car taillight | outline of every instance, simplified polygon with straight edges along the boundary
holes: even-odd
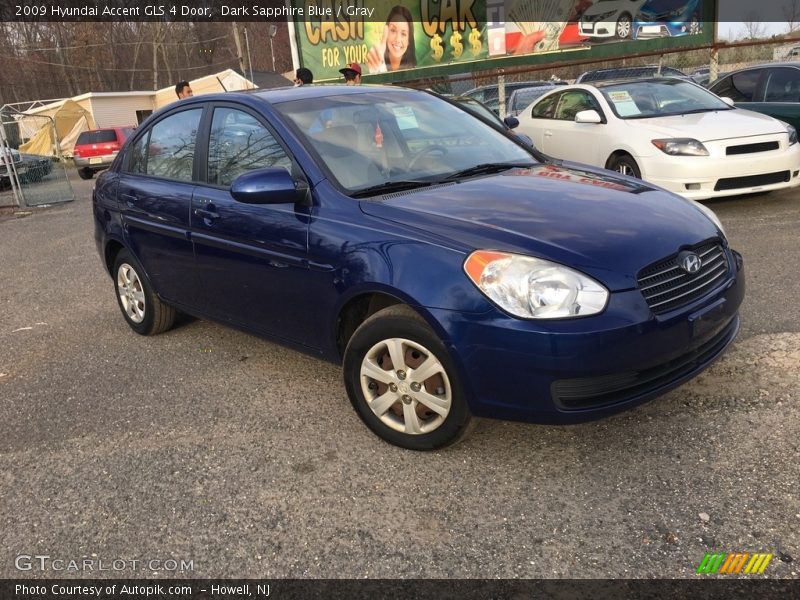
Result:
[[[75,157],[79,157],[81,156],[81,152],[80,149],[76,148],[74,150],[74,155]]]

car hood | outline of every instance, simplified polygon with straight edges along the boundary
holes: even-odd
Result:
[[[498,175],[471,179],[458,183],[377,197],[361,202],[362,210],[370,215],[429,233],[436,241],[467,253],[478,248],[511,251],[544,258],[578,269],[596,278],[613,291],[635,288],[636,274],[642,268],[679,250],[719,235],[716,227],[691,202],[638,180],[617,176],[610,172],[574,165],[578,168],[545,164],[527,168],[513,169]]]
[[[683,137],[696,139],[702,142],[765,135],[770,135],[786,133],[786,128],[774,118],[765,115],[742,109],[732,109],[719,111],[682,115],[678,115],[641,119],[632,119],[625,121],[629,126],[640,130],[645,127],[657,134],[666,137]]]
[[[640,15],[651,20],[658,20],[669,21],[686,14],[689,11],[695,9],[696,3],[691,0],[681,3],[676,3],[675,0],[651,0],[644,4],[640,10]]]
[[[597,15],[605,14],[611,12],[618,12],[626,8],[630,12],[635,12],[636,5],[631,7],[627,5],[633,4],[626,0],[619,0],[615,2],[597,2],[586,9],[583,13],[583,17],[593,17]]]

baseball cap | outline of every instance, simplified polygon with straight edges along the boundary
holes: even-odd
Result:
[[[352,71],[359,75],[362,75],[362,71],[359,63],[353,62],[338,71],[343,74],[347,71]]]

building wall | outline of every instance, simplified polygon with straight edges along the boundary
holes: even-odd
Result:
[[[154,110],[152,94],[138,96],[92,97],[78,103],[83,106],[92,114],[98,128],[102,128],[118,126],[134,126],[138,124],[136,110]]]
[[[222,72],[192,80],[190,81],[190,85],[195,96],[211,93],[252,89],[256,87],[253,83],[243,77],[231,69]],[[178,100],[173,87],[163,88],[155,93],[154,100],[155,108],[159,109],[175,102]]]

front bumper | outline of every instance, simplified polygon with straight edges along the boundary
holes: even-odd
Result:
[[[687,198],[698,200],[769,191],[800,186],[800,144],[795,144],[789,148],[779,151],[730,156],[686,157],[664,155],[641,158],[642,179]]]
[[[616,21],[609,21],[587,22],[581,21],[578,25],[580,34],[584,36],[605,38],[615,36]]]
[[[475,416],[541,423],[567,423],[591,420],[629,408],[662,394],[697,375],[723,353],[736,336],[739,326],[738,310],[744,296],[745,284],[741,258],[727,248],[730,271],[724,283],[704,297],[686,306],[659,316],[653,315],[638,290],[612,293],[606,310],[599,316],[549,322],[513,319],[496,310],[478,316],[435,309],[429,311],[450,337],[450,351],[461,371],[471,410]]]
[[[642,40],[669,37],[681,36],[689,34],[689,25],[688,21],[653,21],[649,22],[636,22],[634,25],[634,38]]]

